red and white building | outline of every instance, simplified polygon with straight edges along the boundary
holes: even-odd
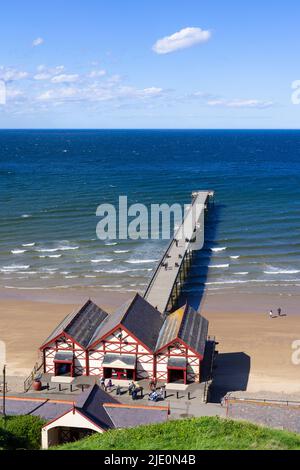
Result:
[[[204,355],[208,329],[208,322],[200,314],[187,305],[168,315],[163,315],[137,293],[134,299],[124,305],[114,313],[108,314],[90,300],[77,312],[70,314],[53,332],[40,348],[43,354],[44,372],[58,376],[64,375],[73,377],[81,375],[104,377],[116,380],[150,380],[154,379],[168,383],[173,382],[187,383],[200,381],[201,365]]]

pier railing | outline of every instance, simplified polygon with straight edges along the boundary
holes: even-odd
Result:
[[[192,195],[193,198],[189,210],[185,213],[181,224],[174,233],[167,248],[158,263],[144,294],[144,298],[150,301],[149,298],[152,298],[151,303],[154,303],[152,292],[158,279],[162,271],[164,260],[168,261],[168,254],[171,259],[171,256],[178,246],[178,239],[182,240],[182,229],[186,221],[189,216],[194,205],[199,199],[200,195],[205,198],[204,203],[204,209],[207,209],[207,201],[214,195],[213,191],[203,191],[201,192],[194,192]],[[173,283],[167,286],[165,294],[161,294],[163,298],[160,298],[160,311],[167,309],[179,276],[186,260],[187,256],[192,249],[192,242],[194,241],[191,233],[185,240],[184,245],[181,246],[180,261],[177,259],[170,281]],[[195,222],[194,233],[196,229],[196,224]],[[155,305],[157,305],[156,300]]]

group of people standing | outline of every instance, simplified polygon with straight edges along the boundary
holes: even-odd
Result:
[[[287,315],[282,313],[282,309],[280,308],[278,308],[277,311],[277,316],[275,316],[272,309],[271,311],[270,309],[269,316],[271,318],[276,318],[278,315],[278,317],[282,317]]]
[[[149,400],[153,401],[157,401],[164,400],[165,394],[165,387],[161,387],[159,391],[157,389],[157,384],[156,380],[152,380],[149,385],[150,391],[149,396]],[[129,395],[134,400],[138,399],[138,395],[140,392],[142,397],[143,393],[143,388],[139,387],[132,381],[128,385],[128,391]],[[112,379],[105,380],[103,376],[100,381],[101,388],[107,392],[111,392],[113,387]],[[116,395],[120,396],[122,394],[122,390],[120,385],[116,385]]]

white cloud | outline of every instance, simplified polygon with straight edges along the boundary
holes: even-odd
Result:
[[[95,70],[91,71],[88,75],[89,78],[97,78],[102,77],[106,75],[106,70]]]
[[[273,106],[275,102],[269,101],[265,101],[254,99],[244,99],[246,100],[238,99],[231,100],[219,99],[215,99],[217,100],[212,100],[207,102],[207,105],[214,107],[239,108],[238,109],[242,108],[246,108],[265,109]]]
[[[29,74],[28,73],[23,71],[19,71],[13,68],[0,67],[0,79],[6,82],[21,80],[27,78]]]
[[[21,90],[17,89],[6,88],[6,94],[7,98],[14,99],[18,98],[24,95],[24,94]]]
[[[51,78],[51,75],[49,73],[43,72],[44,73],[39,73],[35,75],[34,75],[33,79],[38,81],[47,80]]]
[[[193,46],[197,44],[207,42],[211,37],[211,32],[207,30],[203,30],[200,28],[191,27],[187,27],[171,35],[158,40],[153,47],[153,51],[159,54],[167,54],[173,52],[177,50],[188,48]]]
[[[41,81],[45,80],[49,80],[53,77],[62,74],[62,73],[65,69],[64,65],[57,66],[53,68],[48,68],[44,65],[40,65],[36,68],[38,73],[33,76],[34,80]]]
[[[32,46],[35,47],[42,45],[44,43],[44,39],[40,37],[36,38],[32,43]]]
[[[79,78],[79,75],[77,74],[61,74],[53,77],[51,80],[52,83],[72,83],[76,82]]]
[[[140,90],[139,91],[140,96],[145,97],[154,97],[159,96],[163,93],[163,89],[162,88],[154,87],[151,87],[147,88]]]
[[[50,101],[59,101],[57,102],[65,101],[69,99],[73,99],[77,97],[79,91],[75,88],[67,87],[56,90],[52,89],[48,90],[37,97],[37,101],[49,102]]]

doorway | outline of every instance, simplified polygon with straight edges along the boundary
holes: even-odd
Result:
[[[187,383],[187,376],[186,369],[173,369],[169,368],[168,371],[168,383],[172,383],[185,384]]]
[[[134,380],[134,370],[114,368],[115,369],[109,368],[104,368],[104,378],[112,379],[117,380]]]

